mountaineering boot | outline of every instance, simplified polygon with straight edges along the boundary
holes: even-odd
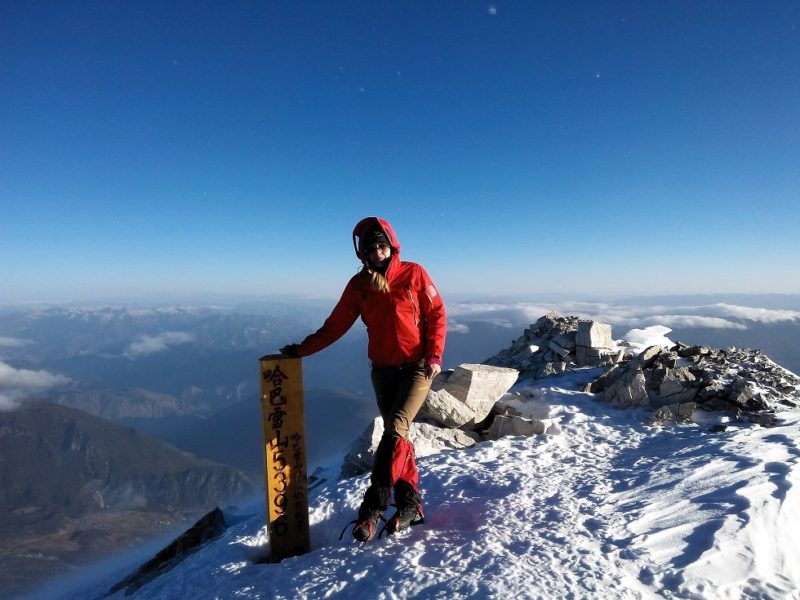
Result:
[[[388,534],[392,534],[396,532],[405,530],[411,526],[420,524],[424,522],[424,516],[421,509],[421,505],[399,507],[395,513],[386,524],[386,530]]]
[[[390,493],[390,489],[388,488],[371,485],[365,493],[364,498],[360,507],[353,531],[353,536],[356,540],[364,542],[370,541],[374,537],[377,530],[378,522],[383,519],[382,514],[387,506]]]
[[[382,518],[382,513],[376,509],[369,511],[365,511],[359,510],[359,514],[353,530],[353,537],[357,540],[363,542],[370,541],[374,536],[377,530],[378,521]]]
[[[411,526],[419,524],[424,522],[424,516],[421,505],[421,496],[413,486],[406,482],[401,480],[395,486],[395,502],[397,509],[393,516],[388,520],[385,527],[388,534],[390,534],[407,529]]]

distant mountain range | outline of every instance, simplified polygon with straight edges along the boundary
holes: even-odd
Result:
[[[256,393],[258,356],[296,339],[310,328],[293,319],[233,313],[224,310],[187,308],[135,309],[114,307],[88,308],[52,307],[54,308],[20,310],[0,317],[0,334],[7,342],[0,346],[0,359],[13,360],[16,368],[34,369],[43,368],[70,377],[72,383],[54,390],[53,400],[86,409],[106,417],[146,416],[147,409],[155,419],[170,414],[210,414],[222,406],[241,400],[248,393]],[[120,392],[137,400],[137,407],[120,397]],[[85,396],[87,405],[80,404]]]
[[[147,435],[76,409],[47,403],[28,401],[15,411],[0,411],[0,548],[4,587],[21,584],[43,570],[51,574],[66,567],[135,543],[226,501],[252,494],[258,485],[240,471],[193,457]]]

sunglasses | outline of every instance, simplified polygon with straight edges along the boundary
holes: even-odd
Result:
[[[385,252],[391,247],[387,244],[383,243],[378,243],[380,244],[375,244],[370,246],[366,249],[368,253],[372,253],[377,251],[379,250],[383,252]]]

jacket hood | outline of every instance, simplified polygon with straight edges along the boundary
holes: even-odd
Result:
[[[353,231],[353,242],[356,255],[365,265],[368,264],[366,253],[363,244],[364,234],[371,229],[376,226],[380,227],[383,231],[393,250],[392,255],[399,257],[400,249],[400,244],[398,239],[389,222],[378,217],[367,217],[358,222]]]

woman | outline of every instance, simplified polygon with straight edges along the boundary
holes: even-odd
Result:
[[[446,331],[445,306],[425,269],[417,263],[400,261],[400,245],[390,223],[377,217],[368,217],[358,222],[353,231],[354,250],[364,266],[347,284],[340,300],[321,328],[301,343],[285,346],[280,352],[290,356],[301,357],[313,354],[332,344],[348,331],[359,316],[366,325],[368,333],[368,356],[372,364],[371,376],[379,410],[384,422],[384,432],[375,454],[371,478],[355,521],[353,536],[360,541],[368,541],[375,536],[377,525],[388,505],[393,487],[396,512],[385,525],[390,534],[421,522],[424,518],[413,446],[409,440],[410,426],[425,399],[433,379],[441,370]]]

